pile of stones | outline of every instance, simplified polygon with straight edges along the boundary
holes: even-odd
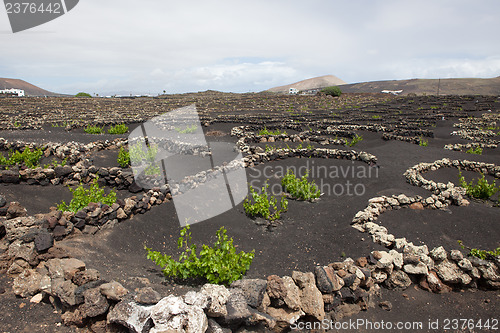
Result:
[[[292,157],[303,157],[330,158],[356,160],[371,164],[376,164],[377,160],[376,156],[363,151],[345,150],[321,148],[281,148],[273,149],[269,151],[265,151],[262,147],[250,146],[247,142],[255,141],[257,137],[254,132],[245,132],[243,127],[236,127],[231,131],[231,135],[240,137],[237,143],[238,149],[244,154],[243,161],[246,167],[253,167],[259,164],[275,160],[280,160]],[[287,139],[293,142],[303,142],[299,135],[288,136],[284,134],[273,136],[266,137],[266,142],[272,137],[272,141],[276,141],[276,137],[280,140],[284,141]]]
[[[496,149],[498,146],[498,144],[491,144],[479,143],[473,142],[475,143],[459,144],[448,144],[444,146],[444,149],[448,150],[459,151],[466,151],[466,150],[479,148],[486,149],[484,148]]]
[[[473,129],[460,129],[462,130],[454,131],[450,134],[453,135],[458,136],[463,139],[470,140],[476,142],[483,143],[489,145],[498,145],[500,140],[493,139],[496,135],[493,131],[487,130],[488,131]]]
[[[386,133],[384,133],[382,137],[382,139],[387,141],[390,140],[395,140],[399,141],[408,142],[419,145],[423,142],[422,137],[408,136],[403,136]]]
[[[421,287],[436,292],[446,292],[458,287],[496,289],[500,289],[500,260],[485,261],[475,257],[466,258],[459,250],[452,250],[448,252],[441,246],[429,251],[426,245],[416,246],[403,237],[399,238],[388,232],[387,228],[377,223],[378,217],[384,212],[403,208],[422,209],[443,209],[451,205],[465,206],[470,203],[465,197],[465,188],[455,186],[452,182],[447,184],[426,180],[420,173],[446,167],[454,167],[492,175],[498,178],[500,174],[500,166],[481,162],[462,160],[451,160],[446,158],[430,163],[421,163],[408,169],[405,173],[408,182],[434,192],[431,196],[424,198],[420,196],[409,197],[404,194],[371,198],[367,207],[356,214],[351,223],[352,227],[371,236],[373,242],[380,244],[390,249],[387,255],[391,257],[382,261],[392,262],[394,270],[400,270],[409,275],[414,281],[416,277]]]
[[[372,236],[372,240],[387,247],[389,251],[374,251],[368,256],[316,267],[313,272],[293,272],[291,276],[270,276],[265,279],[245,279],[236,281],[229,287],[206,284],[199,290],[179,296],[169,295],[164,297],[150,288],[127,290],[119,282],[102,280],[98,271],[88,267],[80,260],[70,258],[57,246],[57,242],[70,234],[93,233],[148,210],[154,205],[169,201],[178,189],[170,188],[166,185],[145,191],[133,181],[133,175],[119,168],[97,168],[81,157],[82,153],[98,149],[106,149],[124,144],[124,140],[81,146],[51,146],[50,153],[62,158],[74,156],[75,164],[48,169],[2,170],[0,179],[4,182],[15,179],[35,184],[69,184],[90,181],[97,177],[105,185],[127,188],[132,192],[141,193],[117,202],[111,206],[93,203],[76,213],[53,211],[28,217],[26,210],[16,202],[8,202],[0,196],[0,215],[7,216],[0,225],[0,268],[14,278],[13,287],[16,295],[31,298],[32,302],[48,301],[61,310],[64,323],[68,325],[89,325],[95,331],[104,331],[108,326],[121,325],[134,332],[163,332],[167,330],[190,332],[224,332],[254,330],[286,331],[292,325],[300,321],[330,319],[335,321],[374,306],[380,287],[403,290],[414,284],[436,293],[448,292],[456,288],[477,288],[500,289],[500,273],[498,263],[463,256],[459,250],[446,251],[442,246],[429,250],[426,245],[416,246],[404,238],[397,238],[376,222],[379,215],[388,210],[410,207],[414,209],[439,209],[451,205],[468,205],[463,188],[426,180],[421,173],[443,167],[456,167],[500,177],[500,167],[485,163],[444,159],[429,163],[421,163],[407,170],[405,176],[410,184],[424,187],[434,193],[429,197],[408,197],[404,194],[372,198],[365,209],[357,213],[352,222],[353,227]],[[319,148],[311,149],[279,149],[266,152],[247,144],[245,132],[235,129],[231,134],[241,136],[238,145],[246,155],[241,161],[248,167],[273,160],[299,156],[304,157],[343,158],[376,164],[376,156],[363,152]],[[206,171],[187,179],[189,186],[194,186],[207,177]],[[2,141],[6,150],[17,145]],[[18,172],[14,176],[5,171]]]
[[[497,178],[500,178],[500,166],[490,163],[465,160],[451,160],[448,158],[443,158],[443,159],[435,161],[431,163],[420,163],[408,169],[404,174],[408,182],[413,185],[419,186],[432,192],[437,195],[447,195],[444,193],[447,189],[455,187],[452,183],[444,184],[428,180],[423,177],[421,173],[429,171],[434,171],[441,168],[447,167],[451,167],[490,175]]]
[[[411,283],[409,277],[392,269],[392,263],[387,263],[386,253],[374,251],[370,256],[316,267],[314,272],[293,272],[291,276],[270,276],[265,279],[244,279],[233,282],[229,288],[220,285],[204,284],[199,291],[192,291],[180,296],[169,295],[164,298],[150,287],[129,291],[118,282],[102,280],[98,271],[87,267],[82,261],[59,254],[54,250],[39,255],[48,258],[35,265],[10,274],[14,276],[13,289],[15,294],[21,297],[30,298],[31,302],[49,301],[62,312],[63,322],[67,325],[90,325],[95,330],[99,327],[118,325],[126,327],[132,332],[162,332],[166,330],[174,330],[180,332],[225,332],[250,330],[259,331],[271,330],[277,332],[286,331],[290,325],[302,320],[335,320],[375,306],[381,283],[388,288],[405,290]]]
[[[307,158],[311,157],[318,158],[329,158],[355,160],[364,162],[370,164],[376,164],[377,160],[376,156],[366,152],[361,151],[320,148],[309,149],[305,148],[299,149],[277,149],[265,152],[261,147],[255,147],[245,146],[241,151],[248,153],[243,159],[247,167],[252,167],[259,164],[275,160],[280,160],[293,157],[302,157]]]

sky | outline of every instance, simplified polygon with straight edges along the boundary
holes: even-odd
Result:
[[[40,26],[13,34],[4,8],[0,8],[0,77],[19,78],[53,92],[73,94],[81,91],[99,95],[138,93],[177,93],[216,90],[230,92],[254,92],[322,75],[334,75],[349,83],[397,79],[469,77],[487,78],[500,76],[500,0],[465,1],[461,0],[352,0],[346,1],[324,0],[252,0],[198,0],[182,1],[160,0],[81,0],[76,7],[63,16]]]

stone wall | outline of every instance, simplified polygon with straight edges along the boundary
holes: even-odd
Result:
[[[448,292],[458,288],[477,288],[500,289],[500,276],[498,262],[465,257],[457,250],[446,251],[442,246],[429,250],[426,245],[416,246],[404,238],[397,238],[376,222],[379,215],[388,210],[411,207],[418,209],[438,209],[451,205],[468,205],[463,188],[426,180],[421,173],[443,167],[457,167],[500,177],[500,166],[478,162],[443,159],[430,163],[421,163],[407,170],[405,176],[410,183],[433,192],[429,197],[408,197],[404,194],[372,198],[365,209],[357,213],[352,222],[353,227],[372,236],[372,240],[387,247],[389,251],[374,251],[367,256],[315,267],[314,272],[294,272],[289,276],[271,276],[261,279],[245,279],[236,281],[229,287],[206,284],[199,290],[180,296],[160,295],[150,288],[127,290],[119,282],[102,280],[98,271],[88,267],[82,261],[67,257],[57,246],[57,241],[78,229],[85,233],[93,233],[148,210],[155,205],[171,200],[170,188],[166,185],[146,191],[137,186],[137,194],[110,206],[93,203],[76,213],[56,211],[29,217],[18,203],[8,203],[0,196],[0,212],[9,217],[0,224],[0,257],[3,269],[14,278],[13,287],[16,295],[29,298],[32,302],[49,301],[61,309],[64,323],[68,325],[90,325],[94,330],[105,329],[106,325],[121,325],[133,332],[162,332],[168,330],[191,332],[272,331],[279,332],[286,331],[290,324],[305,320],[339,319],[376,305],[375,298],[381,287],[392,289],[403,290],[414,284],[436,293]],[[51,169],[27,169],[18,171],[19,175],[13,175],[3,170],[0,179],[6,183],[15,178],[27,183],[40,184],[46,179],[50,184],[89,181],[97,177],[108,186],[131,188],[133,175],[119,168],[97,168],[81,158],[74,165]],[[238,143],[245,156],[242,161],[247,167],[274,160],[297,156],[331,158],[343,158],[376,164],[376,156],[363,152],[319,148],[313,149],[279,149],[267,152],[259,152],[241,137]],[[77,148],[58,146],[51,150],[64,156],[78,155]],[[118,143],[104,143],[81,149],[87,151],[110,147]],[[196,176],[191,179],[191,185],[196,186]]]

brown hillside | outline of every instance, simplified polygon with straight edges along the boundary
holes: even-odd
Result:
[[[288,93],[289,88],[295,88],[299,90],[305,90],[322,88],[330,86],[342,85],[346,84],[346,82],[333,75],[327,75],[304,80],[290,84],[272,88],[266,91],[278,93]]]
[[[0,78],[0,89],[8,89],[12,88],[19,89],[24,89],[26,96],[62,96],[62,94],[59,94],[48,91],[38,87],[23,80],[18,79],[6,78]]]
[[[440,95],[500,95],[500,77],[486,79],[476,78],[468,78],[436,79],[418,79],[404,80],[376,81],[342,85],[342,91],[346,93],[379,93],[383,90],[403,90],[402,95],[407,95],[412,93],[419,95],[425,94],[430,95],[434,95],[438,94],[438,85]]]

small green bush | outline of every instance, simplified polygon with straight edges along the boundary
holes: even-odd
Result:
[[[353,138],[351,142],[349,143],[348,144],[349,147],[353,147],[355,145],[359,142],[363,140],[363,137],[358,135],[357,133]]]
[[[485,175],[481,173],[482,177],[478,179],[476,184],[472,181],[467,183],[460,170],[459,175],[459,185],[467,190],[466,192],[469,196],[480,199],[488,199],[496,193],[500,191],[500,187],[496,188],[496,184],[495,180],[491,185],[485,178]]]
[[[140,165],[144,164],[149,165],[145,168],[144,173],[145,175],[156,176],[161,176],[161,169],[158,163],[159,162],[155,162],[156,156],[158,153],[158,146],[155,144],[149,144],[144,151],[143,146],[139,141],[135,144],[129,145],[129,154],[130,162],[136,165]]]
[[[14,151],[10,151],[7,158],[0,154],[0,165],[17,165],[21,166],[24,165],[29,168],[35,168],[39,166],[39,162],[43,154],[43,150],[39,148],[31,150],[28,146],[25,146],[23,151],[21,152],[18,150]]]
[[[468,151],[467,149],[466,153],[471,154],[473,154],[482,155],[483,149],[481,147],[477,146],[477,147],[473,149],[472,146]]]
[[[331,87],[327,87],[321,90],[321,93],[332,96],[336,97],[341,96],[342,92],[340,88],[337,86],[329,86]]]
[[[289,193],[293,197],[302,200],[312,200],[316,199],[320,197],[321,193],[317,186],[314,182],[308,182],[308,173],[307,173],[299,179],[296,176],[292,171],[293,170],[288,170],[286,174],[283,178],[281,182],[284,191]]]
[[[51,161],[53,162],[44,165],[44,168],[54,168],[58,166],[65,166],[67,163],[67,158],[66,158],[62,160],[55,159]]]
[[[129,152],[122,147],[120,147],[117,160],[118,164],[123,168],[125,168],[129,166],[130,164],[130,156]]]
[[[9,158],[7,158],[2,154],[0,154],[0,165],[10,165],[9,160]]]
[[[274,131],[268,130],[265,126],[264,129],[260,130],[258,134],[261,135],[270,135],[275,136],[279,135],[284,134],[286,135],[286,131],[281,131],[278,129]]]
[[[108,129],[108,133],[111,134],[124,134],[128,132],[129,128],[124,124],[118,124]]]
[[[154,144],[149,144],[144,151],[143,146],[139,141],[137,143],[129,145],[129,155],[132,163],[136,164],[140,164],[143,162],[150,163],[154,162],[155,159],[158,152],[158,146]]]
[[[374,115],[373,114],[372,119],[380,119],[383,117],[380,115]]]
[[[244,201],[243,203],[244,209],[247,215],[251,217],[262,217],[268,220],[272,221],[280,218],[282,212],[286,211],[288,207],[288,203],[287,199],[282,195],[280,203],[281,208],[278,210],[277,204],[277,200],[274,196],[269,197],[267,190],[269,186],[267,180],[261,190],[261,194],[257,193],[257,191],[250,185],[250,193]],[[273,212],[270,212],[272,208]]]
[[[492,251],[488,251],[475,248],[471,248],[464,246],[462,241],[458,239],[458,242],[462,248],[463,249],[468,249],[469,251],[468,256],[473,256],[479,258],[483,260],[492,259],[494,259],[500,256],[500,247],[499,247]]]
[[[76,94],[75,97],[83,97],[89,98],[93,97],[89,94],[84,92],[80,92]]]
[[[419,140],[419,146],[427,147],[428,145],[428,140],[424,139],[422,138],[424,137],[420,137]]]
[[[100,134],[104,133],[104,132],[103,128],[97,126],[93,126],[89,125],[83,130],[87,133],[90,134]]]
[[[237,253],[232,238],[228,238],[226,229],[222,226],[217,232],[217,239],[213,247],[203,245],[198,258],[196,245],[192,243],[192,239],[189,224],[181,230],[178,240],[178,249],[184,249],[177,262],[170,256],[152,250],[145,246],[147,253],[147,258],[151,260],[157,265],[161,267],[163,274],[167,277],[174,277],[183,279],[204,277],[209,283],[228,285],[242,277],[250,267],[256,252],[253,250],[247,253],[243,251]]]
[[[196,132],[197,128],[198,128],[196,124],[187,127],[183,129],[184,128],[178,128],[176,127],[175,129],[178,133],[183,134],[191,134]]]
[[[89,189],[83,188],[85,187],[81,185],[74,189],[69,188],[73,195],[73,197],[68,206],[64,201],[56,207],[62,211],[66,211],[77,212],[92,202],[105,204],[110,206],[116,202],[116,192],[112,189],[109,194],[105,195],[105,190],[99,187],[98,182],[98,178],[95,178],[91,184]]]

